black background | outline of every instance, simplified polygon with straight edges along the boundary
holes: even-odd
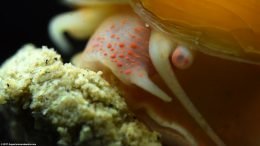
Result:
[[[0,63],[1,63],[16,52],[21,46],[27,43],[32,43],[39,47],[43,45],[47,45],[49,47],[55,47],[49,38],[47,30],[50,19],[54,16],[60,13],[71,10],[64,5],[62,5],[60,1],[56,0],[3,0],[0,4],[1,7],[0,12],[0,51],[1,49],[0,58]],[[7,141],[9,140],[5,125],[7,121],[3,120],[3,115],[0,114],[0,142]]]
[[[54,47],[54,44],[50,40],[47,31],[47,27],[49,22],[52,17],[56,15],[65,11],[71,10],[66,6],[62,4],[59,0],[2,0],[0,6],[1,4],[0,15],[0,47],[1,51],[0,64],[7,58],[15,53],[17,49],[21,47],[24,44],[28,43],[32,43],[39,47],[43,45],[47,45],[49,47]]]

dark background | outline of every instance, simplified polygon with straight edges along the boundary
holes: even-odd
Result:
[[[54,16],[60,13],[71,10],[69,8],[61,4],[59,0],[3,0],[1,1],[0,18],[0,51],[1,49],[0,58],[0,63],[1,63],[16,52],[21,46],[27,43],[32,43],[39,47],[43,45],[47,45],[49,47],[55,47],[49,38],[47,30],[50,19]],[[7,126],[9,121],[6,121],[3,115],[0,113],[0,142],[10,142],[8,137]]]
[[[32,43],[39,47],[43,45],[47,45],[49,47],[54,47],[54,44],[50,40],[47,31],[47,27],[49,22],[52,17],[58,14],[70,9],[64,5],[58,0],[5,0],[1,2],[0,17],[0,47],[1,51],[0,64],[7,58],[15,53],[17,49],[21,47],[24,44],[28,43]]]

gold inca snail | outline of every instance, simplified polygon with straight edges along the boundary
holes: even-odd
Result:
[[[144,121],[152,128],[160,132],[165,145],[211,145],[252,146],[259,145],[260,129],[258,125],[260,118],[258,114],[260,102],[259,98],[260,80],[259,76],[260,70],[260,19],[258,19],[260,12],[260,3],[256,0],[220,0],[216,1],[210,0],[193,1],[189,0],[106,0],[65,0],[69,4],[74,5],[78,10],[57,16],[50,24],[50,34],[55,42],[68,53],[70,46],[63,35],[64,31],[73,37],[84,40],[93,34],[88,43],[84,52],[75,59],[75,65],[103,70],[107,69],[121,81],[120,86],[125,89],[126,99],[130,106],[137,114]]]

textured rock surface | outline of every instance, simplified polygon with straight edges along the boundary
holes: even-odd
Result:
[[[159,137],[157,133],[149,131],[144,125],[136,120],[133,114],[129,112],[123,98],[119,94],[116,88],[111,87],[101,76],[103,73],[80,69],[70,64],[63,64],[60,56],[54,51],[45,47],[41,49],[37,49],[32,45],[26,45],[15,55],[6,61],[2,66],[0,70],[0,103],[6,105],[2,106],[2,112],[17,125],[24,126],[16,120],[17,118],[16,114],[21,112],[25,112],[27,116],[20,117],[20,119],[29,118],[33,121],[31,127],[32,129],[20,128],[13,126],[9,126],[12,136],[20,129],[27,131],[31,131],[36,128],[38,132],[46,133],[51,132],[58,137],[56,142],[60,145],[75,145],[102,146],[107,145],[112,146],[143,146],[147,145],[152,146],[160,146]],[[14,109],[19,112],[5,112],[10,109]],[[20,140],[28,141],[28,137]],[[11,113],[15,113],[14,116],[7,115]]]

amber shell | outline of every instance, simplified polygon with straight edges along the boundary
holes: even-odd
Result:
[[[149,24],[156,29],[172,36],[173,38],[185,43],[204,53],[211,55],[229,59],[257,64],[260,64],[260,1],[256,0],[198,0],[200,1],[192,0],[132,0],[132,5],[136,12]]]

